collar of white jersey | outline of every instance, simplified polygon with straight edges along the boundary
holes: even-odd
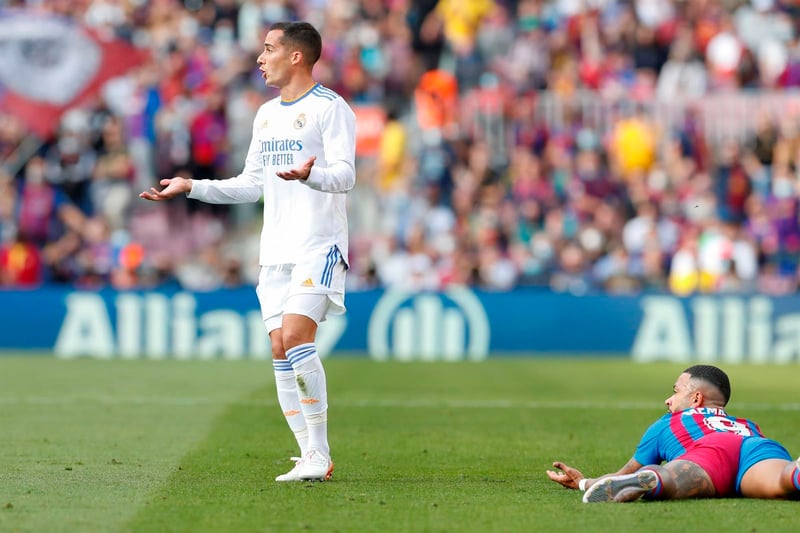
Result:
[[[282,100],[281,98],[280,104],[283,106],[290,106],[295,104],[310,95],[313,91],[319,87],[322,87],[320,83],[315,82],[309,89],[302,94],[296,98],[292,100]]]

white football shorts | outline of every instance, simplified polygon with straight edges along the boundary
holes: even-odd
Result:
[[[346,265],[337,247],[333,246],[327,254],[312,257],[310,261],[302,264],[288,264],[261,266],[258,283],[256,290],[264,323],[268,332],[281,327],[284,314],[298,314],[309,317],[318,324],[326,319],[327,314],[341,314],[345,312],[344,300]]]

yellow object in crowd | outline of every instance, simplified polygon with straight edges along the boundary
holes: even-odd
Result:
[[[407,134],[403,125],[399,121],[391,120],[385,126],[380,141],[379,148],[380,166],[379,187],[383,190],[389,190],[393,188],[401,176],[406,150],[406,144]]]
[[[477,32],[483,19],[491,13],[495,7],[495,2],[491,0],[440,0],[435,9],[443,21],[445,38],[457,49],[470,49],[474,43]]]
[[[612,152],[620,170],[625,177],[629,178],[639,171],[647,171],[655,161],[656,151],[656,139],[655,133],[649,125],[639,118],[629,118],[621,121],[616,125],[612,140]]]

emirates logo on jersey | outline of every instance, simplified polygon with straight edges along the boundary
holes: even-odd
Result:
[[[301,114],[294,120],[293,124],[294,128],[299,130],[305,127],[307,121],[306,118],[305,114]]]

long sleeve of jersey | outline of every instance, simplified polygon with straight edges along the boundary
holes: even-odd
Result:
[[[307,93],[292,101],[283,101],[278,96],[262,104],[254,119],[252,138],[242,173],[232,178],[221,180],[195,180],[189,197],[211,203],[237,203],[254,202],[263,197],[263,221],[260,245],[259,261],[261,265],[300,264],[328,254],[334,247],[346,262],[348,257],[348,229],[345,194],[355,186],[355,115],[347,103],[335,92],[316,83]],[[276,173],[298,168],[313,157],[315,161],[307,180],[283,180]]]
[[[219,180],[192,180],[192,189],[187,197],[209,203],[220,204],[252,203],[258,201],[263,194],[263,165],[258,142],[254,134],[250,144],[242,173],[235,177]]]
[[[339,193],[347,192],[353,188],[356,180],[355,165],[355,115],[349,106],[342,99],[337,99],[324,111],[320,122],[322,141],[327,166],[323,168],[316,165],[312,168],[309,176],[305,183],[312,189],[324,192]]]

